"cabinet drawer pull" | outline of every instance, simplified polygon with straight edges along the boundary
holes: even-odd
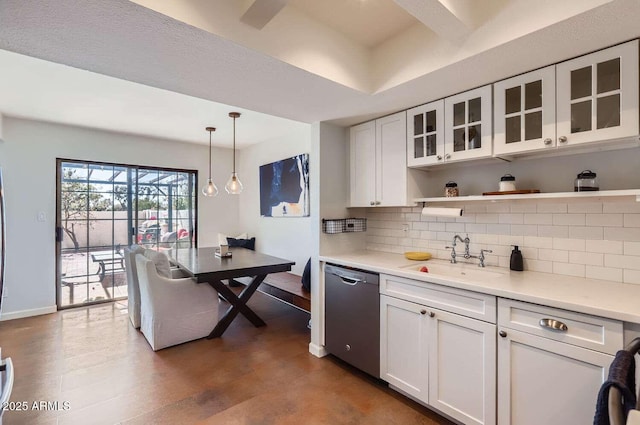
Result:
[[[544,328],[561,331],[567,331],[568,329],[567,325],[560,321],[553,319],[548,318],[544,318],[539,321],[539,325]]]
[[[501,330],[500,332],[499,330],[499,336],[504,338],[505,336],[506,338],[507,334],[505,331]]]

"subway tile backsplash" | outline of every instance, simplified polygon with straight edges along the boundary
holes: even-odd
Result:
[[[525,270],[559,274],[635,284],[640,284],[640,202],[580,202],[560,203],[526,201],[519,202],[477,203],[456,207],[464,207],[464,215],[458,218],[426,217],[421,216],[421,207],[383,208],[367,209],[367,249],[371,250],[401,253],[414,250],[430,251],[435,258],[450,259],[450,250],[446,249],[455,234],[468,235],[471,240],[470,249],[472,254],[477,254],[480,249],[491,249],[493,253],[485,255],[487,265],[509,268],[511,245],[519,245],[523,253]]]

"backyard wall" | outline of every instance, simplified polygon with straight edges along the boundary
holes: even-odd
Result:
[[[3,169],[5,187],[7,231],[6,250],[6,277],[2,313],[2,320],[56,311],[55,271],[56,158],[96,161],[198,170],[200,187],[208,172],[208,145],[192,144],[14,118],[5,116],[3,122],[3,139],[0,143],[0,165]],[[217,245],[217,232],[235,231],[238,227],[239,199],[225,194],[223,190],[219,196],[211,199],[202,197],[198,191],[198,242],[201,246]],[[215,165],[212,178],[222,187],[231,171],[231,150],[214,148]],[[38,221],[39,215],[45,221]]]

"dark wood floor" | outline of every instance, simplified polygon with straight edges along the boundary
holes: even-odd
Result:
[[[140,332],[130,326],[125,302],[64,311],[55,314],[0,323],[0,345],[3,357],[13,357],[16,374],[16,380],[12,397],[12,402],[25,401],[31,406],[36,401],[68,402],[70,410],[5,412],[4,425],[73,424],[271,424],[451,424],[430,411],[390,390],[383,384],[349,367],[331,356],[319,359],[308,353],[309,331],[306,327],[309,315],[257,292],[249,304],[269,325],[255,329],[244,317],[238,317],[221,339],[196,341],[153,353]]]

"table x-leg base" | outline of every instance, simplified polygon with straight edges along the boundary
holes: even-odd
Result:
[[[207,338],[210,339],[220,337],[239,313],[242,313],[256,328],[267,325],[258,315],[249,308],[246,304],[267,275],[259,275],[254,277],[250,284],[246,286],[238,297],[237,295],[219,280],[210,281],[209,284],[223,296],[231,305],[223,317],[219,321]]]

